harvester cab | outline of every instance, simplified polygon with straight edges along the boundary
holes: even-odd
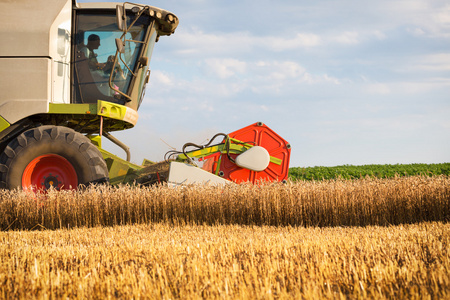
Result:
[[[149,184],[166,181],[178,184],[203,181],[216,182],[236,182],[264,180],[283,180],[287,178],[290,150],[289,144],[266,126],[258,123],[250,126],[250,133],[243,129],[236,133],[224,135],[217,144],[200,146],[189,144],[178,154],[171,153],[169,161],[155,164],[145,160],[142,165],[131,164],[129,148],[111,135],[111,132],[132,128],[138,120],[138,110],[142,102],[150,75],[149,64],[154,47],[160,37],[173,34],[179,23],[178,18],[171,12],[147,5],[128,3],[78,3],[74,0],[21,0],[23,1],[0,1],[0,85],[2,92],[0,98],[0,187],[9,189],[30,188],[34,190],[59,189],[72,189],[85,184],[107,182],[112,184],[129,183]],[[109,139],[127,153],[127,159],[122,159],[102,149],[102,137]],[[202,168],[193,166],[194,157],[205,161]]]

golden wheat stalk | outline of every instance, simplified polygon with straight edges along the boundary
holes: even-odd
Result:
[[[25,192],[0,191],[0,225],[1,229],[61,228],[123,225],[128,224],[146,224],[164,222],[179,224],[226,224],[296,226],[360,226],[414,223],[424,221],[448,221],[450,217],[450,178],[446,176],[418,176],[383,179],[367,178],[356,180],[305,181],[256,185],[247,184],[218,187],[195,185],[175,189],[162,185],[147,187],[128,186],[116,187],[104,186],[92,187],[82,191],[51,191],[47,194],[37,195]]]

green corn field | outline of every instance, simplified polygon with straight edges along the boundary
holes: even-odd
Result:
[[[377,178],[389,178],[407,176],[416,176],[421,175],[425,176],[450,175],[450,163],[442,163],[438,164],[397,164],[393,165],[389,164],[381,165],[360,165],[362,166],[347,165],[331,167],[296,167],[290,168],[289,173],[290,180],[323,180],[340,178],[345,179],[359,179],[367,176]]]

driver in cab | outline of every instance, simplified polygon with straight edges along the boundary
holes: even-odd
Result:
[[[98,49],[100,45],[100,38],[99,36],[95,34],[91,34],[88,38],[88,42],[86,46],[81,49],[85,56],[88,60],[89,68],[94,71],[97,70],[101,70],[105,67],[105,63],[99,63],[97,60],[97,54],[93,51]]]

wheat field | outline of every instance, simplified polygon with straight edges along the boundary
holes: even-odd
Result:
[[[392,226],[342,227],[319,228],[227,225],[172,225],[166,224],[134,225],[37,231],[9,231],[0,233],[0,296],[5,299],[184,299],[376,299],[448,299],[450,295],[450,225],[438,222],[426,222],[418,224]]]
[[[252,299],[450,299],[450,178],[446,176],[416,176],[387,179],[362,178],[357,180],[298,181],[285,184],[233,185],[225,187],[189,186],[174,189],[163,185],[148,187],[125,186],[121,187],[98,186],[78,191],[55,192],[37,195],[25,192],[0,191],[0,297],[6,299]]]
[[[116,187],[102,186],[80,191],[51,192],[41,195],[23,192],[0,191],[0,228],[4,230],[19,229],[50,229],[138,224],[149,224],[161,222],[175,224],[205,224],[209,225],[224,224],[290,226],[348,226],[391,225],[413,223],[425,221],[450,221],[450,176],[417,176],[386,179],[365,178],[356,180],[298,181],[285,184],[280,183],[257,185],[233,185],[222,187],[195,185],[176,188],[170,188],[166,186],[140,187],[132,186]]]

